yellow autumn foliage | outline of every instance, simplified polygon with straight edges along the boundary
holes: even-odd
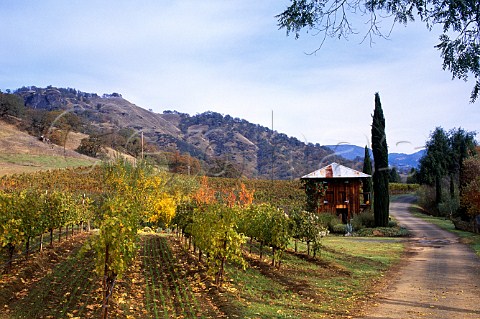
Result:
[[[175,215],[176,209],[176,203],[173,197],[165,193],[162,193],[150,199],[152,204],[150,206],[152,210],[149,215],[148,221],[154,223],[160,223],[158,222],[164,223],[167,227]]]

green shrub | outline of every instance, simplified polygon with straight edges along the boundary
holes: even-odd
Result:
[[[361,213],[357,215],[356,215],[351,219],[351,223],[353,227],[354,231],[356,231],[360,230],[364,228],[371,228],[375,227],[375,223],[374,216],[373,212],[370,210],[366,210]]]
[[[339,218],[335,215],[331,213],[327,212],[323,212],[318,215],[319,223],[330,231],[330,232],[334,232],[334,226],[339,224]]]
[[[379,227],[377,228],[365,228],[358,231],[356,233],[357,236],[368,237],[404,237],[409,236],[409,233],[407,229],[402,227]]]
[[[418,200],[418,205],[428,212],[433,215],[438,215],[438,210],[435,203],[435,188],[431,186],[426,185],[422,185],[422,186],[418,188],[416,192]]]
[[[454,198],[452,198],[448,188],[450,186],[443,181],[442,202],[437,205],[436,202],[436,194],[435,187],[426,185],[423,185],[417,189],[416,193],[418,200],[418,204],[422,209],[426,211],[430,214],[434,216],[438,216],[450,218],[455,217],[456,213],[459,211],[460,203],[458,192],[455,192]]]
[[[438,207],[439,213],[440,216],[447,217],[451,218],[458,210],[460,206],[460,202],[459,197],[457,194],[453,199],[449,194],[445,194],[443,197],[444,200],[440,203]]]
[[[388,225],[388,227],[395,227],[397,226],[397,222],[394,220],[389,220]]]
[[[346,232],[346,225],[344,224],[336,224],[332,226],[332,228],[331,232],[337,234],[345,234]]]

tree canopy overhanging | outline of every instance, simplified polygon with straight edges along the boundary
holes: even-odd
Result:
[[[364,17],[369,28],[364,38],[371,38],[375,36],[385,37],[389,35],[382,33],[380,26],[382,18],[392,17],[395,23],[407,24],[417,19],[425,23],[430,31],[434,25],[441,25],[444,31],[439,37],[439,43],[434,47],[440,50],[443,61],[443,70],[448,69],[452,74],[453,78],[467,80],[469,76],[474,76],[475,82],[470,98],[472,103],[477,100],[480,90],[480,30],[479,26],[480,16],[480,2],[476,0],[291,0],[291,3],[284,12],[276,16],[280,28],[286,29],[288,35],[293,32],[297,39],[300,35],[300,31],[304,29],[313,30],[323,35],[322,44],[326,37],[346,38],[350,35],[356,33],[352,21],[352,15],[360,15]]]

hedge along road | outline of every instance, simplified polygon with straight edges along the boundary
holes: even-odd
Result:
[[[416,198],[412,196],[405,196],[390,204],[390,214],[396,218],[400,224],[409,229],[412,234],[408,249],[407,259],[389,287],[379,298],[376,305],[369,310],[364,318],[380,318],[385,319],[404,318],[438,318],[443,319],[480,318],[480,260],[470,248],[460,243],[458,237],[431,224],[413,216],[409,212],[409,207]]]

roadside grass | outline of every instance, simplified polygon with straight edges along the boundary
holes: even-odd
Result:
[[[2,167],[0,171],[0,175],[18,173],[26,173],[41,170],[55,169],[71,167],[86,166],[90,166],[94,164],[96,160],[92,160],[83,158],[67,157],[51,155],[16,154],[0,154],[0,163],[2,163]]]
[[[443,217],[437,217],[425,214],[421,207],[417,205],[412,204],[410,208],[410,212],[416,217],[422,218],[422,219],[438,226],[443,229],[455,234],[460,237],[462,243],[469,245],[476,253],[480,258],[480,234],[476,234],[471,232],[464,231],[456,229],[452,221]]]
[[[270,266],[270,257],[268,253],[261,261],[256,254],[247,256],[249,266],[245,271],[237,267],[231,265],[227,268],[229,281],[226,286],[226,293],[231,301],[239,311],[242,318],[346,318],[359,315],[374,295],[380,283],[384,282],[386,271],[399,261],[404,250],[404,245],[401,240],[392,238],[368,238],[336,237],[323,238],[321,251],[316,258],[306,256],[306,245],[299,244],[299,254],[290,250],[284,256],[280,270]]]

